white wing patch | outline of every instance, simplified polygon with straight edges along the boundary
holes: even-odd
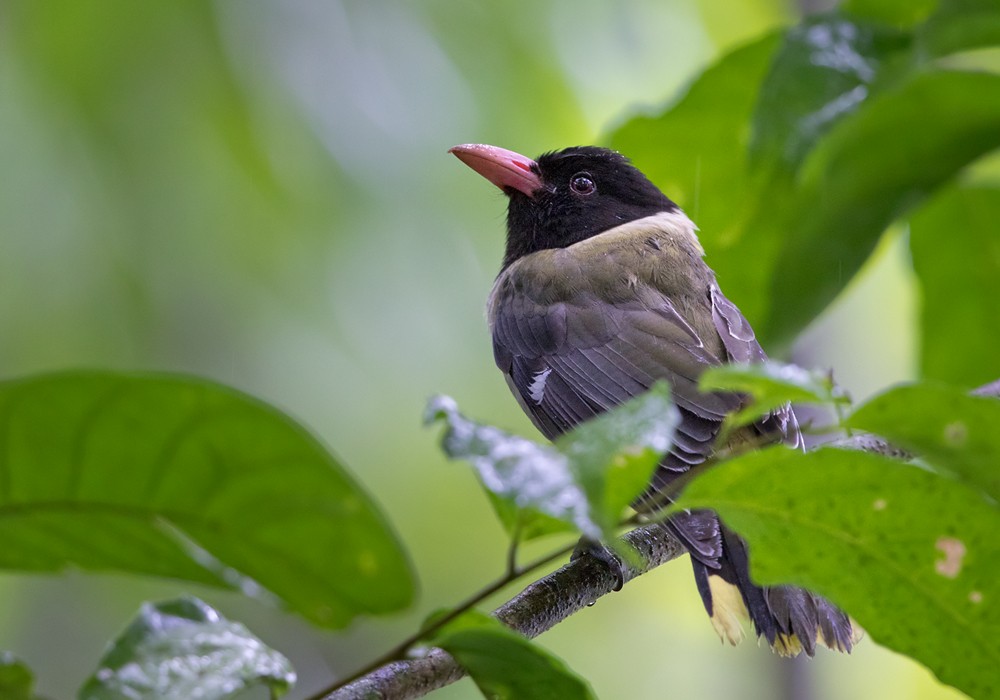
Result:
[[[534,374],[532,381],[528,388],[529,395],[536,405],[540,405],[543,401],[546,382],[548,377],[551,372],[551,368],[547,368]]]

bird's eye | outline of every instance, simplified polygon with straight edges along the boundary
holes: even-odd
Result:
[[[583,172],[574,175],[570,180],[570,187],[573,192],[580,195],[588,195],[593,193],[596,189],[596,185],[589,173]]]

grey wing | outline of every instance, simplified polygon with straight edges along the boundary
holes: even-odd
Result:
[[[741,363],[757,363],[765,361],[767,357],[759,343],[751,326],[739,310],[721,291],[714,283],[710,289],[714,325],[722,340],[728,356],[729,361]],[[787,404],[775,410],[755,425],[762,434],[779,434],[786,443],[799,448],[805,445],[794,413],[790,405]]]
[[[697,390],[698,377],[706,367],[720,363],[666,297],[655,292],[626,303],[579,303],[540,303],[523,293],[513,293],[493,305],[492,324],[495,358],[517,399],[539,429],[551,440],[584,421],[647,390],[656,380],[668,380],[682,417],[671,453],[662,465],[669,471],[682,471],[706,459],[724,416],[739,406],[739,397],[729,394],[704,394]]]

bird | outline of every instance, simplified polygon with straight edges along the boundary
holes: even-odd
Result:
[[[507,195],[506,245],[500,270],[487,301],[487,316],[496,362],[517,402],[542,434],[550,440],[648,390],[657,381],[666,380],[681,418],[670,451],[661,461],[646,492],[632,505],[639,512],[653,510],[679,478],[712,457],[725,417],[743,406],[747,398],[735,393],[698,391],[699,377],[707,368],[729,362],[752,363],[767,359],[747,319],[721,291],[690,218],[621,153],[599,146],[578,146],[547,152],[534,159],[509,150],[484,144],[462,144],[448,150]],[[819,595],[792,585],[759,587],[750,576],[747,543],[719,520],[715,512],[699,510],[674,514],[665,523],[689,551],[698,591],[719,638],[734,645],[743,638],[743,621],[749,618],[757,635],[783,656],[814,655],[817,645],[848,653],[861,635],[847,614]],[[731,436],[726,444],[784,442],[801,449],[802,437],[791,406],[784,406]]]

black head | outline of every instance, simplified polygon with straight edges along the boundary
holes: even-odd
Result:
[[[507,228],[508,232],[504,267],[523,256],[542,249],[566,247],[627,222],[666,211],[676,211],[678,207],[622,155],[608,149],[592,146],[579,146],[544,154],[534,161],[513,152],[491,146],[469,145],[452,148],[453,153],[504,190],[509,197]]]

